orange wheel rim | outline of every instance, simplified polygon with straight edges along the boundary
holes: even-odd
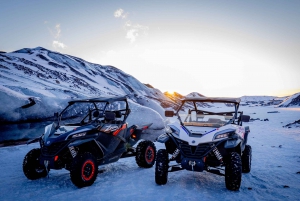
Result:
[[[94,176],[95,172],[95,166],[93,162],[94,161],[88,160],[87,161],[86,160],[84,164],[83,164],[81,173],[82,177],[85,181],[88,181]]]
[[[145,153],[145,158],[147,163],[152,163],[154,159],[154,149],[150,146],[148,146]]]

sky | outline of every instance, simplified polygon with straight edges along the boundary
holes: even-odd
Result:
[[[300,91],[300,1],[284,1],[280,0],[252,1],[214,1],[191,0],[141,1],[126,0],[106,1],[87,0],[83,1],[32,1],[15,0],[13,1],[1,1],[0,12],[0,51],[10,52],[24,48],[34,48],[40,46],[50,50],[75,56],[97,64],[114,66],[133,76],[143,83],[148,83],[162,91],[177,92],[183,95],[193,92],[198,92],[206,96],[239,97],[245,95],[260,95],[281,96],[290,95]]]

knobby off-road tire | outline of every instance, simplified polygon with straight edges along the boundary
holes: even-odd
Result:
[[[155,174],[155,182],[159,185],[163,185],[167,183],[168,177],[168,162],[169,164],[168,154],[166,150],[164,149],[159,149],[157,153],[156,163]]]
[[[251,167],[252,153],[252,149],[250,145],[246,145],[242,155],[242,172],[245,173],[249,173],[251,171]]]
[[[235,152],[231,152],[229,156],[227,163],[226,161],[225,172],[225,180],[226,188],[229,190],[235,191],[239,190],[241,182],[242,170],[242,165],[241,158],[239,154]]]
[[[39,159],[41,152],[40,148],[35,148],[37,149],[32,149],[32,150],[28,152],[24,158],[23,163],[23,171],[26,177],[31,180],[35,180],[47,176],[47,172],[45,167],[44,165],[40,165],[39,160]]]
[[[136,156],[135,158],[137,163],[139,167],[148,168],[152,167],[154,165],[156,157],[156,148],[153,142],[151,141],[146,140],[139,143],[136,149]]]
[[[97,164],[96,159],[91,153],[87,152],[80,154],[75,157],[72,162],[70,170],[70,174],[71,180],[75,186],[80,187],[78,188],[89,186],[93,184],[96,179],[98,171],[98,167]]]

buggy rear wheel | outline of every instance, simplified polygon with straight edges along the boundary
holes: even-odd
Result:
[[[83,187],[92,185],[96,179],[98,171],[98,168],[95,157],[90,153],[89,152],[85,152],[85,153],[77,155],[73,160],[71,167],[70,174],[71,180],[73,184],[80,188]]]
[[[245,173],[249,173],[251,169],[252,152],[251,146],[250,145],[246,145],[242,155],[242,172]]]
[[[32,149],[32,150],[28,152],[24,158],[23,163],[23,171],[26,177],[31,180],[35,180],[44,177],[46,177],[48,173],[47,172],[46,167],[40,164],[39,159],[41,152],[40,148],[35,148],[37,149]]]
[[[153,142],[151,141],[146,140],[141,142],[137,145],[136,152],[136,163],[137,163],[139,167],[149,168],[153,166],[155,162],[156,154],[156,148]]]
[[[235,191],[239,190],[241,182],[242,170],[242,165],[241,158],[239,154],[235,152],[231,152],[226,163],[225,170],[225,180],[226,188],[229,190]]]
[[[157,153],[156,165],[155,172],[155,182],[159,185],[163,185],[167,183],[168,177],[168,162],[169,164],[168,154],[166,150],[164,149],[159,149]]]

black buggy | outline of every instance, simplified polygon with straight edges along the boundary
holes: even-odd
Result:
[[[47,176],[50,169],[60,169],[64,168],[70,171],[71,181],[78,187],[83,187],[92,185],[96,179],[98,171],[98,166],[118,161],[121,158],[135,156],[136,162],[140,167],[149,168],[154,165],[156,156],[156,148],[153,142],[149,141],[141,141],[136,147],[132,147],[141,139],[142,132],[148,128],[151,124],[139,127],[135,125],[128,127],[126,120],[130,112],[129,106],[126,97],[107,97],[105,98],[99,98],[70,101],[67,107],[59,114],[55,114],[57,121],[45,127],[45,133],[38,138],[28,142],[28,144],[39,141],[40,147],[29,151],[25,157],[23,163],[23,172],[28,179],[34,180]]]

